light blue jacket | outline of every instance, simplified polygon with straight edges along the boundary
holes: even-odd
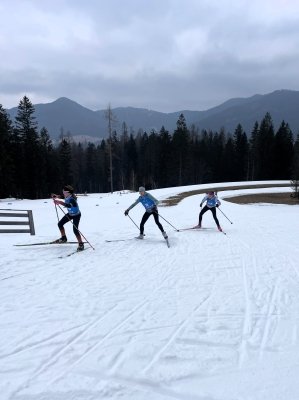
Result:
[[[159,201],[156,199],[150,194],[146,192],[145,192],[144,196],[139,196],[137,200],[127,209],[129,211],[139,203],[141,203],[145,208],[147,212],[152,212],[152,209],[158,205]]]
[[[202,206],[204,202],[208,202],[206,204],[208,208],[211,208],[216,207],[217,203],[219,205],[221,205],[221,203],[216,195],[215,195],[212,197],[206,195],[202,200],[200,204],[200,206]]]

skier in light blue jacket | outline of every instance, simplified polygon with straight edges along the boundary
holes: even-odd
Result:
[[[144,187],[142,185],[139,189],[139,193],[140,195],[136,201],[129,207],[125,210],[124,214],[127,216],[130,213],[128,212],[140,202],[145,208],[145,212],[142,218],[140,225],[140,235],[138,236],[139,240],[144,238],[144,226],[149,217],[153,215],[155,222],[162,233],[163,237],[166,239],[168,238],[167,234],[164,230],[163,226],[159,221],[159,216],[157,206],[159,201],[153,197],[150,193],[146,192]]]
[[[210,210],[216,223],[217,227],[219,231],[223,231],[219,223],[218,219],[216,215],[216,208],[218,208],[221,204],[217,196],[213,191],[209,191],[206,195],[202,200],[200,204],[200,208],[206,201],[206,204],[199,214],[199,224],[195,227],[197,228],[201,228],[202,217],[204,213]]]

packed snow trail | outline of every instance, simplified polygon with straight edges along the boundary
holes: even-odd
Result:
[[[137,195],[92,195],[79,199],[83,215],[81,230],[95,247],[74,257],[57,258],[68,253],[72,246],[14,247],[17,242],[50,240],[57,235],[54,211],[43,201],[27,202],[34,211],[37,237],[9,235],[0,243],[2,258],[0,273],[0,330],[0,387],[2,400],[96,400],[100,399],[147,400],[177,399],[182,400],[291,400],[299,398],[297,379],[299,371],[297,356],[299,349],[299,287],[297,206],[269,205],[238,205],[226,202],[220,193],[223,208],[233,221],[233,226],[217,214],[228,236],[219,233],[209,212],[202,221],[207,230],[177,232],[163,222],[171,243],[170,250],[153,221],[146,222],[145,239],[110,243],[104,240],[135,237],[138,231],[122,213]],[[201,196],[192,196],[179,203],[176,207],[162,208],[160,212],[176,226],[193,226],[197,221]],[[132,218],[138,222],[141,218],[142,210],[135,207]],[[156,191],[160,197],[172,194],[174,188]],[[16,204],[24,208],[26,200]],[[71,227],[67,235],[72,239]]]

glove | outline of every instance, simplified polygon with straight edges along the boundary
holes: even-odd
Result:
[[[219,204],[216,204],[217,209],[219,206]]]
[[[153,207],[152,207],[151,211],[154,213],[158,213],[158,210],[156,206],[155,206]]]
[[[200,209],[202,207],[202,203],[200,203]]]
[[[124,214],[126,217],[129,213],[129,211],[127,210],[125,210]]]

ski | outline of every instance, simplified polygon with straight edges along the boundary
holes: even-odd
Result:
[[[60,256],[58,257],[59,259],[66,258],[78,253],[81,253],[89,248],[88,246],[87,248],[82,249],[84,250],[77,251],[79,250],[72,251],[72,252],[65,255]]]
[[[168,238],[169,237],[165,238],[164,239],[166,243],[168,248],[170,248],[170,244]],[[143,240],[138,237],[134,238],[137,240]]]
[[[117,239],[105,240],[105,242],[115,242],[126,241],[136,239],[134,238],[129,238],[125,239]]]
[[[134,238],[130,237],[132,238],[115,239],[105,240],[105,242],[112,242],[127,241],[137,239],[139,239],[139,237],[132,237]]]
[[[209,230],[214,230],[214,228],[207,227],[203,227],[199,228],[195,226],[196,227],[192,227],[179,229],[179,232],[192,230],[194,231]],[[218,231],[224,234],[224,235],[228,235],[222,230],[220,231]]]
[[[182,228],[178,230],[179,232],[189,230],[211,230],[214,228],[206,228],[202,227],[200,228],[196,226],[194,227]]]
[[[71,244],[75,244],[78,242],[72,241],[74,242],[70,241],[63,243],[58,243],[54,241],[50,242],[41,242],[37,243],[21,244],[15,244],[14,246],[22,247],[27,246],[31,246],[46,245],[50,245],[55,244],[60,245]]]
[[[133,237],[135,238],[120,239],[116,239],[106,240],[104,241],[110,243],[115,242],[127,241],[132,240],[143,240],[138,237]],[[169,238],[165,239],[167,245],[170,249],[170,244],[168,239]]]

